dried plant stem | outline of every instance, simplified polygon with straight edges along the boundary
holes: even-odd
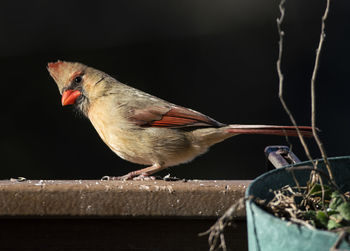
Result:
[[[290,221],[294,223],[296,223],[304,226],[312,230],[316,229],[314,228],[316,227],[314,227],[305,221],[303,220],[301,220],[297,218],[290,218]]]
[[[312,129],[313,135],[320,151],[328,172],[330,179],[333,183],[335,183],[333,173],[332,173],[330,164],[327,158],[327,157],[323,144],[320,139],[317,133],[316,124],[316,104],[315,87],[315,83],[319,66],[319,60],[323,44],[325,37],[325,22],[328,16],[329,8],[330,4],[330,0],[327,0],[327,2],[324,14],[322,17],[321,31],[320,38],[317,50],[316,51],[316,55],[314,67],[311,80],[311,111],[312,117],[311,115]]]
[[[283,50],[283,42],[284,32],[281,27],[285,14],[285,7],[284,9],[285,0],[281,0],[279,5],[279,9],[281,14],[279,18],[277,18],[277,26],[279,37],[279,43],[278,41],[279,49],[279,53],[277,63],[276,62],[279,81],[279,91],[278,95],[281,103],[285,111],[289,117],[292,123],[296,128],[299,139],[303,147],[307,157],[312,163],[316,170],[316,166],[315,163],[312,158],[310,152],[306,143],[299,129],[295,120],[284,99],[283,94],[283,85],[284,77],[281,69],[281,65]]]
[[[333,246],[331,247],[330,251],[340,251],[340,249],[338,249],[340,245],[342,242],[342,241],[346,240],[346,236],[350,234],[347,232],[345,232],[347,231],[343,229],[343,230],[340,234],[337,240]]]
[[[228,251],[227,250],[226,244],[224,236],[224,231],[225,227],[231,223],[234,219],[235,216],[234,216],[236,212],[243,209],[246,198],[241,198],[229,208],[216,222],[213,226],[210,227],[210,229],[203,233],[200,233],[199,236],[203,236],[209,234],[208,243],[209,241],[210,251],[215,251],[221,249],[224,251]],[[248,198],[251,199],[253,198]]]

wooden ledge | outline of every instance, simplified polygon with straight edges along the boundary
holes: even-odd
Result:
[[[164,181],[160,180],[150,181],[111,181],[89,180],[28,180],[23,182],[13,181],[0,181],[0,217],[13,216],[44,216],[119,217],[175,217],[216,218],[221,215],[236,201],[243,196],[250,181],[244,180],[201,180],[179,181]],[[236,216],[241,218],[245,217],[245,211],[241,210]]]

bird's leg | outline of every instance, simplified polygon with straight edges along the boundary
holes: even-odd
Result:
[[[153,164],[152,166],[134,171],[131,172],[125,175],[117,177],[108,177],[109,180],[153,180],[156,178],[153,176],[149,176],[151,175],[165,168],[166,167],[159,165],[161,164]]]

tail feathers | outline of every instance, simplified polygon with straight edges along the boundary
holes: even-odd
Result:
[[[296,127],[292,126],[287,126],[265,125],[230,125],[228,126],[227,127],[227,132],[235,134],[266,134],[270,135],[289,136],[298,136],[297,132]],[[302,135],[307,137],[311,137],[313,136],[312,131],[312,127],[308,126],[298,126],[298,128]]]

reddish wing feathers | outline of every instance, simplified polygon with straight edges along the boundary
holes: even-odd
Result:
[[[207,116],[193,110],[178,106],[170,107],[155,106],[142,109],[133,110],[132,115],[128,118],[136,124],[145,127],[161,127],[172,128],[195,127],[222,127],[224,125]],[[227,132],[235,134],[265,134],[285,136],[298,136],[294,126],[285,126],[263,125],[229,125],[227,131]],[[302,135],[310,137],[312,136],[312,128],[307,126],[299,126]]]
[[[150,127],[165,127],[170,128],[193,127],[220,127],[224,125],[198,112],[182,107],[175,106],[177,107],[151,107],[144,109],[135,110],[133,114],[130,118],[132,121],[141,126]]]
[[[168,127],[178,127],[199,126],[209,126],[218,127],[222,125],[218,122],[200,113],[181,107],[172,107],[167,113],[163,115],[161,120],[158,120],[151,122],[151,126]]]
[[[149,125],[150,122],[162,119],[163,114],[167,113],[170,109],[171,108],[165,107],[149,107],[149,108],[133,110],[131,116],[129,116],[129,120],[130,120],[136,124],[142,126]]]

